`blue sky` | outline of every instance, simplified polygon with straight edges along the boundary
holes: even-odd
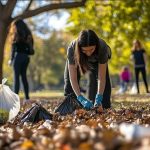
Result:
[[[56,13],[55,11],[51,11],[39,14],[39,15],[32,17],[31,17],[33,21],[35,21],[36,22],[37,30],[34,30],[34,33],[38,35],[43,38],[45,38],[49,37],[50,34],[53,29],[58,30],[63,30],[65,28],[67,20],[69,16],[69,13],[62,9],[56,11],[60,13]],[[29,2],[30,1],[20,1],[22,0],[18,1],[16,6],[13,12],[12,17],[14,17],[19,14],[21,14],[24,9]],[[49,2],[44,1],[40,1],[35,4],[37,4],[36,8],[40,7],[45,4]],[[37,29],[44,29],[45,31],[45,33],[44,34],[40,34],[42,33]],[[30,28],[31,30],[33,29],[31,28]],[[38,28],[39,27],[41,28]]]
[[[33,17],[33,19],[36,19],[41,18],[42,21],[40,21],[40,24],[44,24],[45,26],[49,26],[57,30],[60,30],[64,28],[68,17],[69,17],[69,14],[62,9],[61,11],[61,9],[57,11],[61,14],[56,15],[54,11],[51,11],[44,13],[38,15]],[[26,0],[27,1],[20,1],[22,0],[18,1],[16,6],[14,10],[14,12],[12,16],[16,16],[18,14],[22,13],[23,8],[24,10],[24,6],[25,6],[30,2]],[[37,8],[47,4],[50,2],[44,1],[46,0],[40,1],[42,0],[37,0],[36,7],[37,5]],[[48,15],[43,15],[46,14]]]
[[[66,11],[61,11],[61,13],[62,14],[58,15],[51,13],[46,13],[36,16],[32,18],[34,20],[35,18],[36,22],[37,30],[33,30],[35,34],[39,36],[44,39],[50,38],[49,37],[53,30],[64,30],[67,24],[66,25],[67,21],[68,17],[69,17],[69,13],[65,12]],[[41,30],[39,29],[43,29],[44,33],[39,31]],[[31,25],[30,28],[31,30]]]
[[[67,19],[69,16],[70,15],[66,12],[65,11],[59,19],[56,15],[52,16],[51,17],[49,20],[48,25],[49,23],[49,26],[57,30],[60,30],[64,28],[66,24]]]

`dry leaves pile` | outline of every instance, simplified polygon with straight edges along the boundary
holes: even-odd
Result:
[[[150,106],[148,103],[143,105],[142,104],[134,103],[128,107],[121,104],[119,105],[117,110],[113,109],[109,110],[105,110],[103,113],[99,113],[94,110],[90,111],[86,111],[82,109],[77,110],[71,115],[65,116],[61,116],[58,114],[54,114],[53,119],[51,120],[42,121],[36,124],[26,123],[23,125],[19,125],[18,119],[13,123],[8,123],[0,127],[0,149],[13,150],[127,150],[134,149],[143,150],[150,149],[150,140],[147,138],[138,139],[134,138],[129,141],[119,132],[119,125],[123,122],[132,123],[142,125],[149,127],[150,125]],[[49,102],[51,101],[42,101],[42,105],[49,111],[52,113],[52,111],[57,104],[57,101]]]

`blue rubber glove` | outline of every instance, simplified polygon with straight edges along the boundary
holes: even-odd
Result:
[[[95,100],[94,107],[98,107],[98,106],[102,105],[103,95],[101,94],[96,94]]]
[[[84,96],[80,95],[78,97],[77,95],[77,100],[82,104],[83,108],[88,110],[92,108],[93,106],[92,102],[86,99]]]

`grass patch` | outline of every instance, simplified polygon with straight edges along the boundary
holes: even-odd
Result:
[[[31,99],[34,98],[34,99],[37,98],[52,98],[59,97],[63,97],[64,94],[63,91],[59,90],[53,90],[55,91],[50,90],[48,91],[41,91],[31,92],[30,95]],[[19,96],[21,97],[19,98],[24,98],[24,93],[22,92],[20,92]]]

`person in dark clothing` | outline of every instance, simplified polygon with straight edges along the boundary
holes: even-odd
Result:
[[[30,60],[29,55],[31,55],[31,50],[33,50],[33,38],[30,30],[23,20],[19,19],[14,22],[13,23],[11,27],[13,34],[12,47],[11,54],[11,58],[9,61],[10,66],[12,64],[13,64],[14,76],[14,91],[17,95],[19,93],[20,85],[20,76],[21,76],[24,89],[25,97],[24,103],[29,102],[30,97],[29,96],[29,88],[26,74],[29,63]]]
[[[143,79],[145,86],[147,94],[148,93],[149,93],[147,80],[146,73],[146,53],[144,47],[143,49],[139,40],[135,40],[133,43],[132,53],[132,57],[134,61],[135,77],[136,81],[137,93],[140,93],[139,86],[139,74],[141,71]]]
[[[65,96],[66,96],[72,93],[75,97],[76,96],[78,101],[82,104],[83,108],[88,109],[92,109],[94,103],[94,107],[100,107],[101,109],[106,108],[110,108],[111,106],[110,100],[111,92],[111,85],[109,76],[108,65],[108,60],[111,56],[111,52],[110,48],[106,43],[105,41],[98,37],[94,31],[88,29],[86,30],[82,30],[79,35],[77,39],[73,40],[69,46],[67,52],[67,59],[64,74],[64,92]],[[87,73],[88,73],[88,99],[81,95],[80,86],[79,88],[80,75]]]

